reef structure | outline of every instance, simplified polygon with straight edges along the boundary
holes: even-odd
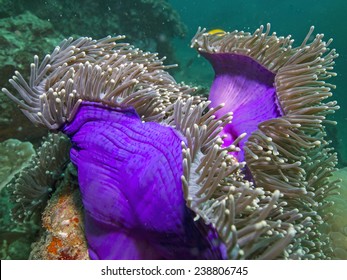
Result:
[[[238,123],[228,103],[220,105],[212,93],[209,102],[190,95],[194,89],[178,83],[165,71],[168,67],[154,54],[142,51],[119,41],[123,36],[105,38],[97,41],[89,38],[69,39],[64,41],[40,62],[36,55],[31,66],[31,75],[27,83],[18,71],[10,82],[20,95],[20,99],[6,89],[2,91],[14,101],[34,124],[45,126],[53,131],[61,131],[69,136],[72,143],[69,157],[77,169],[78,179],[84,210],[84,226],[90,259],[240,259],[307,258],[314,255],[309,247],[307,251],[298,249],[305,242],[311,245],[309,233],[313,224],[311,214],[318,220],[319,215],[313,211],[302,214],[300,209],[302,197],[306,193],[295,183],[291,188],[299,189],[300,196],[288,206],[286,192],[282,184],[292,185],[283,176],[274,181],[275,189],[264,186],[258,178],[266,178],[264,168],[259,172],[253,166],[248,156],[261,163],[282,150],[279,143],[270,141],[269,136],[260,137],[261,133],[255,134],[254,145],[246,146],[253,139],[242,132],[238,136],[228,140],[223,136],[233,122],[237,128]],[[329,158],[329,149],[315,139],[310,148],[318,146],[323,155],[312,155],[311,188],[316,187],[303,199],[308,207],[322,207],[312,198],[314,193],[321,200],[335,188],[336,183],[324,184],[334,166],[334,154]],[[249,42],[278,39],[256,30],[256,36]],[[304,125],[323,134],[320,122],[303,121]],[[302,170],[296,164],[289,164],[274,168],[276,174],[284,169]],[[199,38],[209,37],[200,31],[193,42],[200,43]],[[244,171],[247,167],[251,172],[252,178],[245,177]],[[297,138],[296,134],[288,134],[288,142]],[[226,35],[214,37],[213,41],[224,40]],[[260,118],[254,118],[253,123],[263,123]],[[267,145],[261,149],[260,140],[265,141]],[[323,108],[335,109],[332,104]],[[317,258],[323,248],[318,248]],[[323,170],[326,161],[329,167]],[[255,71],[248,64],[248,70]],[[266,156],[256,154],[265,152]]]
[[[1,179],[0,188],[0,192],[6,185],[6,184],[10,182],[15,174],[25,167],[30,158],[35,154],[35,150],[30,142],[22,142],[16,139],[8,139],[0,144],[0,151],[2,155],[0,162],[1,166],[0,171],[0,181]]]

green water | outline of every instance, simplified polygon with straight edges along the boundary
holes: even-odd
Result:
[[[189,1],[169,0],[179,13],[182,20],[188,27],[187,38],[176,43],[181,67],[185,67],[187,61],[196,55],[195,50],[188,51],[190,39],[195,33],[199,25],[208,29],[220,28],[229,31],[236,30],[243,30],[252,32],[261,25],[271,24],[271,29],[276,32],[278,36],[286,36],[290,34],[299,45],[311,26],[315,26],[315,33],[324,33],[325,39],[334,38],[331,48],[335,48],[339,54],[336,63],[335,71],[338,75],[330,81],[338,87],[333,91],[334,99],[338,101],[341,108],[330,118],[338,122],[337,129],[329,131],[341,157],[339,164],[347,166],[347,131],[346,127],[347,121],[347,98],[346,94],[347,82],[347,46],[346,42],[347,24],[347,1],[341,0],[307,0],[303,1],[297,0],[286,1],[268,0],[254,0],[250,1],[234,0],[195,0]],[[183,68],[184,75],[178,78],[194,81],[198,84],[209,84],[213,75],[212,69],[202,58],[194,60],[192,71]]]

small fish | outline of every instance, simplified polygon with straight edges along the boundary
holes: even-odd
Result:
[[[220,29],[213,29],[207,32],[209,35],[213,35],[222,36],[226,34],[226,32],[224,30]]]

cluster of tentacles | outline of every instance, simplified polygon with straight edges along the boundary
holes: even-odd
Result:
[[[191,44],[213,64],[216,74],[208,101],[191,95],[195,89],[176,82],[165,70],[169,68],[155,54],[144,52],[125,43],[117,42],[124,37],[107,38],[97,41],[87,38],[65,40],[40,62],[35,56],[28,83],[17,71],[10,82],[22,98],[2,89],[35,125],[43,125],[54,131],[61,131],[71,138],[70,159],[76,167],[85,216],[85,233],[90,257],[94,259],[222,259],[263,259],[286,258],[295,259],[328,258],[329,239],[321,236],[317,228],[326,218],[320,215],[321,209],[329,205],[324,199],[335,192],[338,182],[328,182],[328,178],[334,170],[337,159],[325,138],[324,125],[330,122],[325,117],[338,108],[335,102],[322,102],[331,95],[332,85],[324,81],[331,76],[335,50],[328,51],[328,45],[319,34],[312,42],[308,42],[312,29],[299,47],[293,47],[290,37],[277,37],[274,33],[269,36],[269,25],[264,33],[262,27],[253,33],[237,32],[212,34],[200,29]],[[26,171],[16,179],[15,199],[22,207],[16,207],[16,216],[20,208],[29,217],[37,200],[34,195],[42,196],[48,192],[28,188],[31,182],[37,187],[46,175],[37,172],[30,175]]]

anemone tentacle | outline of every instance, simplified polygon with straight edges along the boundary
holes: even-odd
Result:
[[[261,27],[252,34],[238,31],[210,34],[200,29],[193,39],[193,46],[211,62],[216,70],[216,79],[211,91],[210,101],[205,102],[202,98],[189,96],[195,89],[176,82],[165,70],[172,66],[165,66],[156,54],[141,51],[128,44],[118,42],[123,36],[105,38],[97,41],[90,38],[66,39],[39,63],[39,58],[35,56],[28,83],[17,71],[10,82],[22,99],[3,89],[33,123],[66,133],[73,142],[70,156],[78,171],[80,187],[86,215],[86,231],[92,258],[128,258],[132,257],[161,258],[225,258],[224,249],[230,259],[309,258],[324,257],[324,242],[315,242],[317,249],[312,243],[318,233],[317,226],[325,217],[320,216],[320,210],[329,205],[324,202],[325,197],[335,192],[338,183],[326,180],[335,169],[336,157],[325,138],[324,125],[330,123],[325,117],[339,108],[334,102],[323,103],[334,86],[324,81],[332,76],[333,61],[337,56],[334,50],[327,50],[331,41],[324,43],[320,34],[309,43],[313,27],[299,47],[293,47],[291,37],[277,37],[268,27]],[[105,205],[95,204],[95,197],[99,197]],[[221,99],[216,95],[220,92],[229,98]],[[129,245],[126,250],[122,243],[125,239]],[[231,93],[242,93],[246,86],[245,96]],[[101,236],[108,236],[107,244]]]
[[[38,56],[35,56],[34,61],[31,65],[31,75],[27,83],[20,73],[16,72],[10,82],[22,98],[21,100],[4,88],[4,93],[8,96],[21,108],[23,112],[34,124],[46,126],[50,129],[57,130],[66,122],[73,118],[82,100],[89,101],[95,101],[122,107],[134,107],[144,120],[159,120],[163,118],[163,110],[177,98],[188,98],[195,89],[175,82],[173,78],[164,70],[174,66],[163,66],[163,59],[159,59],[156,54],[141,51],[126,43],[118,43],[124,36],[109,37],[99,40],[93,40],[89,38],[80,38],[74,41],[70,38],[62,42],[50,55],[46,55],[40,65]],[[198,102],[200,98],[196,97],[194,102]]]
[[[223,139],[218,135],[226,125],[232,123],[232,114],[228,113],[217,118],[214,114],[223,108],[223,104],[215,108],[206,109],[211,102],[202,102],[195,106],[192,99],[184,101],[180,100],[166,110],[173,110],[170,117],[164,121],[178,130],[187,138],[186,143],[182,141],[183,165],[184,171],[182,177],[184,193],[187,204],[196,214],[196,220],[202,219],[208,224],[212,224],[227,247],[228,257],[232,259],[253,258],[265,259],[278,257],[292,240],[295,234],[293,223],[297,220],[296,213],[289,213],[279,204],[280,192],[271,193],[255,186],[244,178],[243,170],[246,162],[239,162],[230,153],[240,153],[237,143],[246,135],[240,135],[230,146],[222,147]],[[287,215],[280,222],[276,217],[279,212]]]
[[[270,23],[266,27],[262,26],[253,33],[238,31],[214,34],[200,28],[192,40],[192,47],[210,61],[215,71],[215,77],[209,97],[212,106],[221,102],[225,103],[224,109],[217,113],[217,117],[228,112],[233,112],[235,122],[225,127],[220,134],[229,142],[245,131],[248,135],[239,143],[242,153],[237,157],[245,161],[248,175],[256,187],[272,192],[280,191],[284,196],[278,199],[280,205],[285,201],[284,210],[275,219],[283,219],[290,212],[292,217],[287,221],[293,223],[297,236],[285,251],[285,258],[324,258],[323,242],[317,241],[318,227],[322,222],[320,209],[328,206],[323,198],[333,194],[338,187],[338,182],[329,183],[328,179],[335,169],[337,158],[325,137],[325,125],[336,123],[327,119],[328,115],[339,109],[335,101],[324,101],[332,95],[331,90],[336,87],[326,81],[336,75],[333,71],[334,60],[337,56],[335,49],[328,49],[333,39],[323,42],[323,34],[318,34],[311,40],[314,28],[311,28],[301,44],[295,48],[291,36],[279,37],[274,33],[270,34]],[[317,247],[313,246],[309,240],[315,240]]]
[[[50,196],[54,191],[57,184],[61,181],[63,176],[62,173],[69,161],[69,154],[70,144],[69,139],[60,133],[58,134],[49,134],[37,151],[37,153],[30,161],[28,165],[17,174],[15,179],[9,184],[9,189],[11,193],[11,200],[15,206],[12,209],[12,217],[15,221],[20,222],[27,221],[34,215],[40,215],[40,213],[45,206]]]
[[[145,53],[126,44],[115,43],[120,37],[95,41],[88,38],[64,41],[51,55],[46,57],[40,66],[36,56],[31,67],[31,73],[28,84],[17,71],[11,83],[23,99],[21,101],[6,89],[2,91],[21,107],[23,112],[36,124],[45,126],[54,131],[62,131],[70,137],[72,144],[70,158],[77,168],[79,185],[84,207],[86,237],[91,258],[225,258],[225,245],[218,238],[213,227],[200,221],[194,221],[192,211],[186,206],[180,177],[183,169],[182,165],[181,142],[185,140],[184,136],[174,129],[167,125],[160,124],[170,113],[167,108],[178,99],[184,100],[188,98],[192,105],[199,102],[201,98],[188,95],[195,89],[176,82],[165,70],[170,66],[163,66],[163,59],[158,59],[157,54]],[[95,203],[96,196],[101,203]],[[170,205],[172,209],[163,210]]]
[[[275,92],[275,98],[280,114],[259,122],[253,131],[249,130],[244,145],[246,162],[256,184],[270,190],[279,189],[287,196],[299,196],[306,192],[306,176],[302,164],[308,151],[319,147],[325,143],[323,131],[325,123],[332,123],[325,117],[339,108],[334,101],[322,102],[333,94],[329,91],[336,87],[325,80],[337,74],[332,71],[336,55],[335,49],[330,50],[328,47],[332,41],[324,42],[322,34],[318,34],[310,43],[309,40],[314,30],[313,26],[299,47],[293,47],[291,36],[279,37],[274,33],[270,35],[270,24],[264,29],[263,25],[253,33],[238,31],[216,35],[207,33],[205,29],[199,29],[192,41],[192,46],[209,59],[215,68],[220,55],[246,56],[259,65],[253,67],[261,67],[274,74],[273,85]],[[235,104],[229,101],[221,100],[230,105],[225,107],[231,111],[238,110],[247,116],[249,108],[242,109],[242,104]],[[247,91],[247,83],[240,89],[245,95]],[[215,76],[219,75],[218,69]],[[253,113],[257,114],[255,108]]]

